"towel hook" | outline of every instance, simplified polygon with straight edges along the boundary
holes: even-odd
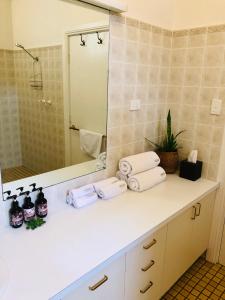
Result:
[[[100,39],[99,32],[95,32],[97,33],[98,42],[96,43],[101,44],[103,44],[103,39],[101,37]]]
[[[80,34],[81,41],[80,45],[83,46],[87,45],[86,44],[85,40],[83,38],[83,34]]]

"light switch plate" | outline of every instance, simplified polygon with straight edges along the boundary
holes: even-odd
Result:
[[[135,100],[131,100],[130,103],[130,111],[133,111],[140,110],[141,106],[141,101],[138,99],[133,99]]]
[[[215,115],[219,115],[221,114],[222,106],[222,100],[220,99],[214,98],[213,100],[212,98],[211,109],[211,114]]]

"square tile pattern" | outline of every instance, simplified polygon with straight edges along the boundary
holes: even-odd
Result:
[[[189,269],[175,284],[160,300],[168,300],[175,299],[179,300],[186,299],[203,299],[201,300],[207,299],[214,300],[221,299],[225,299],[225,266],[218,264],[213,264],[206,261],[204,257],[200,257]]]

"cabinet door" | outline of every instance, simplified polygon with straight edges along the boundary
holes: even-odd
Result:
[[[160,284],[162,279],[163,261],[164,250],[166,238],[166,232],[167,228],[165,227],[150,236],[136,247],[127,253],[126,258],[126,268],[125,291],[125,300],[158,300],[161,295]]]
[[[124,300],[124,286],[125,282],[124,278],[125,270],[125,255],[119,259],[111,264],[92,278],[69,294],[69,295],[63,298],[63,300],[120,300]]]
[[[192,229],[194,220],[193,219],[194,208],[191,208],[176,218],[168,224],[167,239],[166,249],[165,254],[165,262],[164,266],[163,287],[164,292],[166,292],[179,278],[188,268],[192,263]]]
[[[193,261],[194,261],[207,249],[210,235],[211,224],[212,220],[212,216],[214,205],[214,193],[211,193],[211,194],[202,199],[202,200],[195,205],[196,207],[196,213],[197,215],[194,222],[193,223],[193,244],[192,251]]]

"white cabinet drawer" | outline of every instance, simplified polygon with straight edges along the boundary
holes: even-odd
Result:
[[[124,285],[125,263],[125,255],[111,264],[94,276],[84,284],[83,284],[68,295],[61,300],[120,300],[124,300]]]
[[[126,258],[126,269],[125,290],[126,300],[149,300],[151,299],[156,300],[160,298],[161,292],[161,287],[160,283],[162,274],[163,264],[163,259],[166,237],[166,227],[161,229],[149,237],[145,240],[139,245],[127,253]]]

